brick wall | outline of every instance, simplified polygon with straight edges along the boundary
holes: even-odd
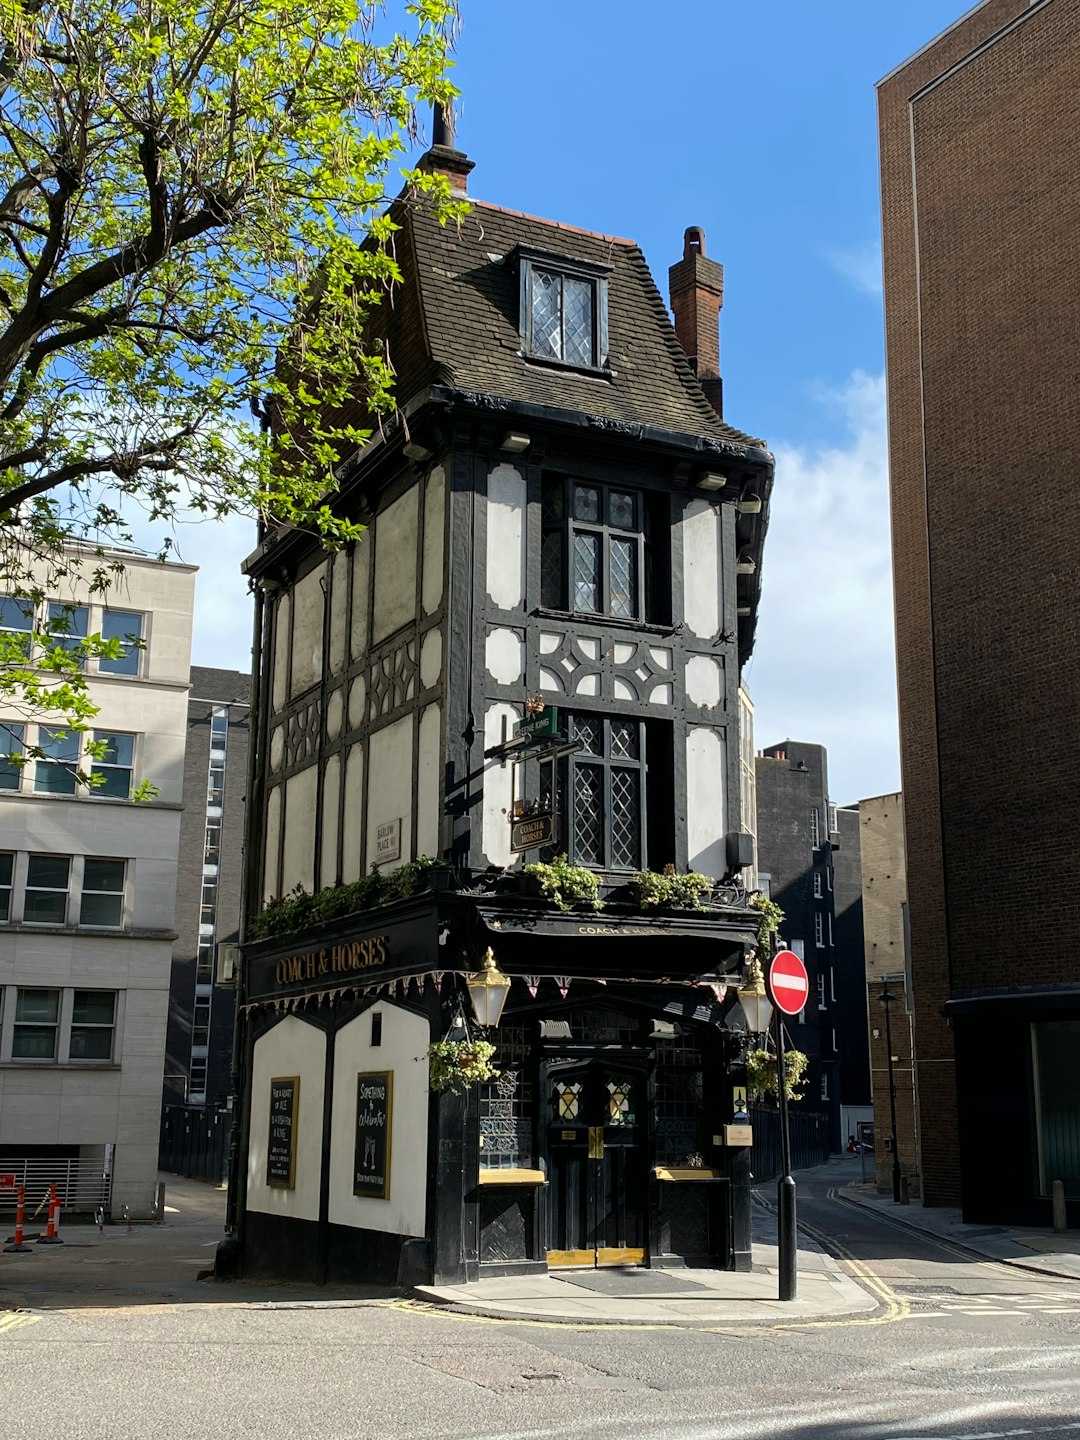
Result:
[[[1016,982],[1048,983],[1059,977],[1080,936],[1080,893],[1076,888],[1074,716],[1080,712],[1080,615],[1072,593],[1076,538],[1080,531],[1080,392],[1075,381],[1080,313],[1080,0],[989,0],[881,84],[879,91],[894,577],[923,1190],[928,1203],[954,1204],[960,1197],[953,1041],[940,1010],[950,995]]]

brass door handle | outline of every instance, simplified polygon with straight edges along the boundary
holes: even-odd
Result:
[[[605,1150],[604,1143],[604,1134],[602,1126],[590,1126],[588,1130],[588,1159],[603,1159]]]

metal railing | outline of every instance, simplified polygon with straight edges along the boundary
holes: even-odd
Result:
[[[162,1112],[159,1158],[159,1168],[166,1171],[213,1182],[226,1180],[233,1116],[231,1111],[180,1105],[165,1105]]]
[[[830,1157],[828,1116],[815,1113],[801,1113],[789,1109],[789,1126],[792,1170],[797,1170],[827,1163]],[[751,1167],[754,1183],[761,1183],[779,1177],[781,1170],[779,1111],[766,1106],[750,1105],[753,1134]]]
[[[28,1228],[39,1221],[43,1227],[47,1220],[47,1198],[51,1183],[56,1185],[63,1213],[92,1213],[100,1207],[108,1214],[110,1208],[112,1177],[110,1173],[105,1173],[100,1159],[92,1161],[77,1158],[59,1159],[20,1159],[7,1156],[0,1162],[0,1173],[15,1176],[14,1186],[25,1189],[25,1220]],[[6,1222],[9,1216],[14,1217],[16,1206],[16,1188],[0,1190],[0,1213]]]

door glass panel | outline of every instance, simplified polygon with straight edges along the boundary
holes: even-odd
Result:
[[[571,1082],[563,1080],[556,1080],[553,1089],[553,1102],[557,1121],[573,1122],[578,1120],[580,1107],[582,1086],[580,1082]]]
[[[607,1084],[608,1098],[608,1111],[607,1124],[614,1126],[634,1125],[636,1119],[633,1106],[633,1091],[630,1081],[624,1078],[609,1080]]]

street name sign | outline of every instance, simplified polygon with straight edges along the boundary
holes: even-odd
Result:
[[[792,950],[780,950],[773,959],[769,971],[769,991],[774,1004],[786,1015],[797,1015],[806,1004],[809,992],[808,974],[804,962]]]
[[[527,714],[524,718],[516,720],[514,728],[516,738],[526,737],[533,738],[555,736],[558,714],[556,706],[546,706],[536,713]]]

